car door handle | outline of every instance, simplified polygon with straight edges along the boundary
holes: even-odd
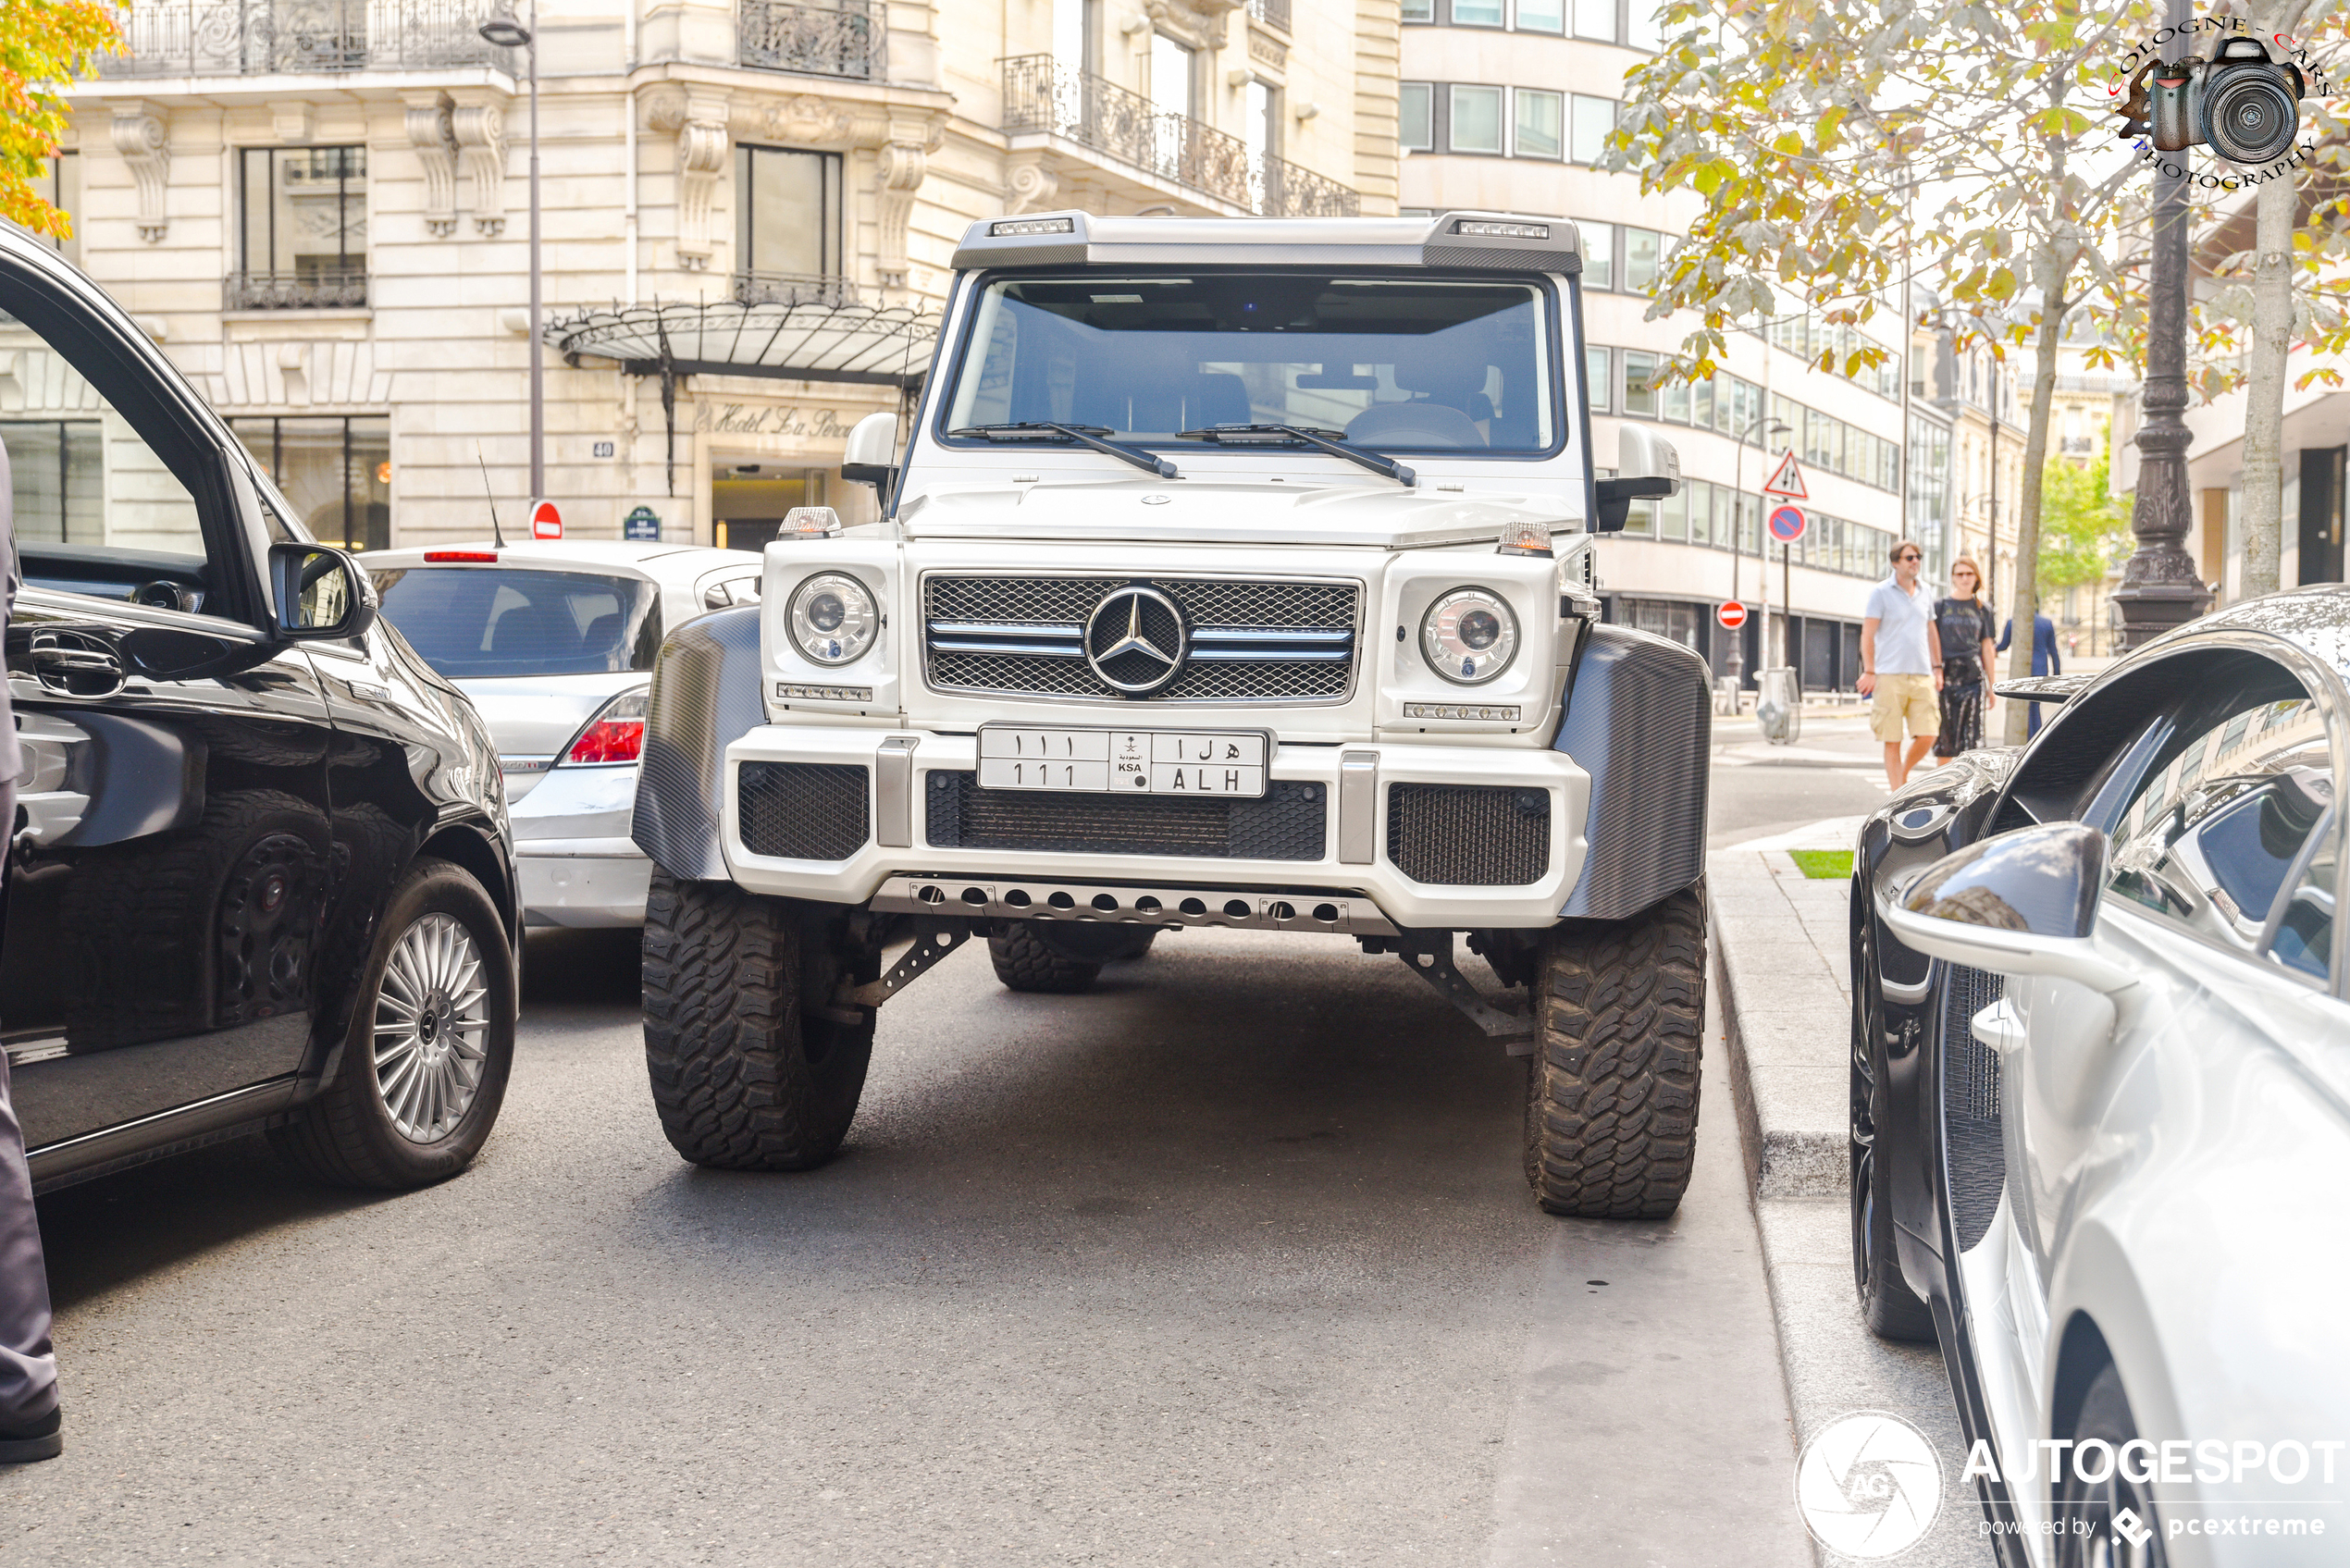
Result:
[[[126,673],[122,662],[115,654],[97,648],[36,640],[27,654],[35,677],[44,687],[78,697],[101,697],[112,694],[123,685]]]

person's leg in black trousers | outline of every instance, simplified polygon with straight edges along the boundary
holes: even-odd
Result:
[[[55,1458],[62,1450],[55,1360],[51,1342],[52,1315],[42,1243],[21,1130],[10,1101],[6,1051],[0,1051],[0,1464]],[[14,780],[0,781],[0,824],[13,830],[15,815]],[[5,932],[5,857],[0,855],[0,932]]]

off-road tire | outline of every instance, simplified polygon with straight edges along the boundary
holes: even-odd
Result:
[[[686,1160],[712,1168],[788,1171],[811,1169],[834,1158],[854,1118],[870,1060],[872,1025],[839,1024],[807,1014],[810,970],[809,948],[821,945],[827,910],[791,900],[752,895],[728,883],[682,882],[653,869],[642,942],[644,1037],[652,1095],[665,1135]]]
[[[1525,1155],[1527,1177],[1541,1207],[1553,1214],[1586,1217],[1663,1218],[1674,1213],[1690,1179],[1695,1146],[1705,991],[1706,932],[1701,891],[1693,889],[1675,895],[1632,920],[1602,925],[1561,925],[1545,934],[1532,1000],[1541,1031],[1528,1068]]]
[[[451,862],[422,856],[400,877],[377,922],[334,1073],[326,1088],[269,1136],[278,1155],[318,1180],[340,1186],[387,1191],[411,1190],[444,1180],[467,1167],[487,1140],[501,1110],[513,1056],[518,991],[513,951],[496,908],[473,874]],[[414,1142],[398,1131],[377,1082],[374,1045],[377,994],[393,949],[417,921],[438,913],[463,924],[479,955],[487,994],[483,1075],[456,1129],[429,1145]]]
[[[1158,932],[1156,928],[1132,926],[1062,925],[1058,922],[1016,921],[1001,923],[988,939],[991,960],[999,982],[1012,991],[1048,994],[1078,994],[1091,988],[1107,963],[1135,960],[1146,956]]]

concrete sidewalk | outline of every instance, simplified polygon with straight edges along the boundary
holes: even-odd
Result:
[[[1940,1353],[1935,1346],[1883,1342],[1867,1330],[1858,1313],[1851,1268],[1847,1130],[1850,1001],[1848,975],[1849,882],[1807,879],[1788,850],[1851,848],[1859,820],[1848,819],[1712,853],[1708,862],[1713,947],[1729,1068],[1799,1445],[1829,1422],[1853,1411],[1884,1410],[1908,1418],[1934,1444],[1943,1463],[1943,1504],[1926,1538],[1890,1560],[1908,1568],[1988,1568],[1994,1562],[1973,1489],[1959,1480],[1965,1454]],[[1821,1549],[1820,1562],[1834,1568],[1849,1560]]]

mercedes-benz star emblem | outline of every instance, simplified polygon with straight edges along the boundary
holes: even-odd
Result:
[[[1165,594],[1146,585],[1133,585],[1113,590],[1096,605],[1086,623],[1084,644],[1088,662],[1098,677],[1111,688],[1130,698],[1147,698],[1167,687],[1181,671],[1188,646],[1188,627],[1180,607]]]

